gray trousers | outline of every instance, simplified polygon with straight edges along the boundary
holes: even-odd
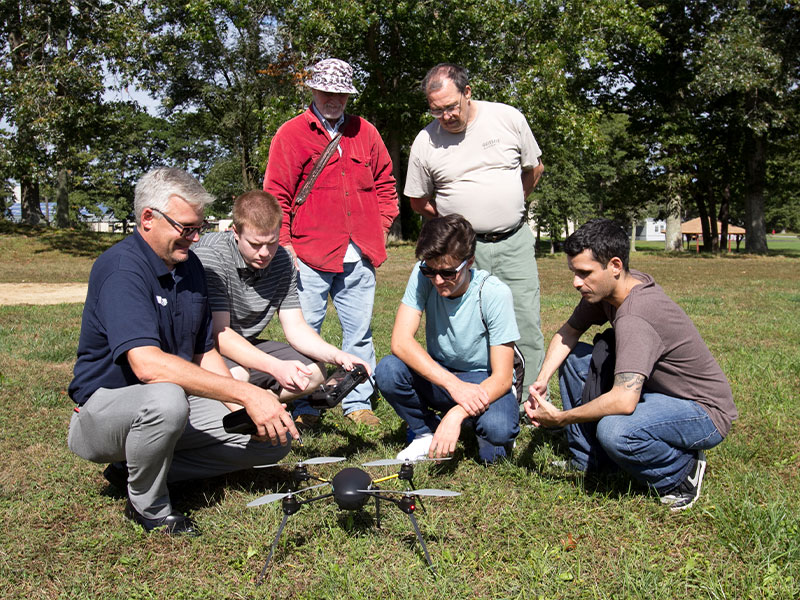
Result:
[[[521,337],[516,343],[525,358],[525,369],[523,398],[527,398],[527,388],[535,381],[544,360],[545,351],[540,319],[540,291],[537,267],[535,257],[535,238],[526,223],[521,228],[507,239],[496,242],[483,242],[478,239],[475,256],[475,266],[492,274],[505,283],[512,291],[516,321]]]
[[[147,518],[161,518],[173,512],[166,483],[217,476],[263,464],[276,462],[288,454],[290,446],[273,446],[268,442],[255,442],[247,435],[225,433],[221,420],[230,410],[221,402],[196,396],[188,396],[180,386],[168,382],[115,389],[98,389],[71,419],[68,438],[69,449],[83,458],[98,463],[126,461],[128,468],[128,495],[134,508]]]

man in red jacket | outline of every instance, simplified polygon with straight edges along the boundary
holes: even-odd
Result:
[[[388,231],[399,210],[391,159],[377,129],[365,119],[344,112],[349,96],[357,92],[352,83],[353,70],[349,64],[337,59],[324,59],[312,66],[312,78],[305,83],[312,91],[313,102],[307,111],[283,124],[271,142],[263,189],[279,199],[284,215],[279,241],[296,259],[298,271],[298,290],[302,311],[308,323],[319,332],[325,316],[329,294],[337,311],[343,331],[342,349],[368,362],[374,369],[375,359],[371,323],[375,286],[375,268],[387,259],[385,245]],[[365,382],[346,397],[342,405],[345,415],[355,422],[373,426],[380,423],[370,406],[371,385]],[[298,205],[297,196],[323,152],[337,133],[342,134],[333,153],[315,181],[305,201]],[[307,428],[315,424],[320,417],[306,402],[295,401],[294,415],[298,426]]]

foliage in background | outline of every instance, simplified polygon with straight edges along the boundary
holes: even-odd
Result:
[[[235,195],[260,185],[271,139],[280,124],[304,109],[309,100],[303,71],[321,57],[337,56],[354,64],[359,91],[350,109],[375,123],[387,143],[401,192],[411,140],[430,119],[419,84],[427,69],[438,62],[458,62],[469,69],[476,98],[509,103],[523,110],[544,152],[545,177],[530,201],[539,228],[559,238],[571,223],[599,213],[627,221],[647,216],[668,215],[668,248],[677,247],[679,220],[701,215],[708,249],[715,250],[728,222],[747,226],[748,251],[765,252],[765,229],[792,227],[800,220],[796,180],[798,100],[800,92],[800,5],[799,1],[597,0],[579,3],[550,0],[445,0],[436,3],[375,0],[353,3],[313,0],[74,0],[60,2],[14,0],[1,6],[3,39],[0,54],[0,181],[22,183],[25,219],[36,222],[39,196],[59,200],[58,223],[75,223],[84,207],[95,214],[102,203],[121,219],[130,209],[130,190],[142,171],[159,164],[177,165],[198,174],[218,199],[211,212],[224,217]],[[135,83],[159,102],[160,117],[145,118],[140,109],[104,98],[103,89]],[[413,238],[420,222],[404,198],[394,233]]]

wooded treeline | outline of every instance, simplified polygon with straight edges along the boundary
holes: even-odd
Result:
[[[271,138],[281,123],[303,110],[310,98],[303,86],[304,68],[329,55],[347,60],[356,68],[359,93],[348,109],[373,121],[384,137],[402,191],[408,148],[415,135],[430,120],[419,84],[427,69],[438,62],[457,62],[470,70],[475,98],[511,103],[525,113],[544,153],[546,174],[531,200],[536,221],[544,231],[562,236],[566,224],[602,214],[628,222],[647,216],[667,218],[667,249],[680,245],[679,220],[700,215],[706,223],[708,250],[718,248],[717,219],[747,228],[746,250],[765,253],[767,229],[800,230],[800,160],[798,100],[800,73],[800,0],[718,1],[581,0],[441,0],[433,1],[373,0],[351,3],[317,0],[6,0],[0,8],[4,38],[0,52],[0,196],[10,203],[12,184],[21,186],[23,219],[32,225],[41,222],[40,201],[57,201],[56,225],[75,226],[81,209],[97,212],[100,203],[120,219],[130,219],[133,185],[143,172],[156,165],[175,165],[195,172],[218,199],[211,212],[224,217],[237,193],[260,186]],[[157,117],[132,100],[109,100],[108,87],[124,90],[131,86],[145,90],[159,102]],[[407,238],[414,235],[419,223],[404,200],[397,226]]]

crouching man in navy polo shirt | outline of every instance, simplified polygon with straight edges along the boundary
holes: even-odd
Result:
[[[77,405],[70,424],[68,442],[71,451],[91,461],[112,463],[103,473],[110,483],[128,492],[125,515],[150,531],[157,528],[171,534],[198,535],[194,522],[172,508],[166,484],[213,476],[277,461],[288,453],[290,440],[299,437],[291,417],[273,392],[233,378],[214,346],[204,271],[200,261],[189,249],[204,228],[203,211],[213,199],[193,177],[178,169],[161,168],[148,172],[135,186],[136,231],[101,255],[92,268],[82,322],[77,361],[68,393]],[[244,407],[257,426],[258,436],[225,433],[221,418],[231,410]]]

